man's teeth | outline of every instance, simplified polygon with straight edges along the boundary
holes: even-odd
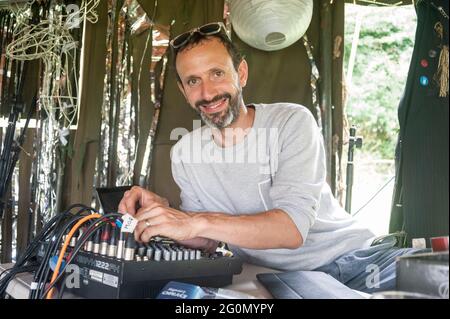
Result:
[[[210,109],[215,109],[221,105],[224,101],[225,100],[222,100],[217,103],[212,105],[206,106],[205,107],[205,108]]]

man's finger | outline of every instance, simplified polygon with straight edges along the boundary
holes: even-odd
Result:
[[[152,202],[148,204],[144,207],[139,208],[136,213],[135,216],[137,218],[144,213],[149,211],[157,207],[163,207],[161,203],[158,201],[152,201]]]
[[[118,207],[119,212],[124,214],[127,213],[133,216],[135,215],[136,211],[136,204],[140,201],[140,197],[141,195],[138,191],[132,190],[125,192],[123,197]]]
[[[138,222],[134,232],[135,234],[135,238],[137,241],[141,241],[140,237],[142,233],[143,232],[148,228],[150,228],[161,224],[165,222],[167,222],[167,217],[164,215],[159,214],[159,215],[152,216]]]
[[[149,242],[152,237],[159,236],[165,236],[164,233],[164,228],[166,228],[162,225],[154,225],[156,226],[148,227],[142,232],[140,236],[140,240],[143,242]]]
[[[135,217],[138,221],[142,221],[163,214],[165,210],[161,205],[161,204],[156,202],[154,203],[148,207],[139,209]]]

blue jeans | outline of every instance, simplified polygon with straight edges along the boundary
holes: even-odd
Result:
[[[367,293],[373,293],[381,291],[395,290],[396,286],[396,257],[415,254],[424,252],[429,250],[406,248],[398,248],[394,247],[396,243],[394,239],[387,242],[381,243],[371,247],[352,251],[339,257],[333,262],[327,265],[320,267],[314,270],[325,272],[350,288]]]

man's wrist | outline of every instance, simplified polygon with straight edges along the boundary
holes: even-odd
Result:
[[[209,222],[207,216],[204,215],[206,214],[198,213],[194,213],[196,214],[192,214],[192,222],[193,232],[195,236],[193,237],[205,237],[205,230],[209,228],[208,227]]]

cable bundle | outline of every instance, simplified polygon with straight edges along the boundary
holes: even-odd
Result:
[[[6,271],[0,275],[5,275],[0,280],[0,298],[5,298],[7,288],[9,283],[17,274],[27,272],[33,272],[34,274],[29,297],[31,299],[51,299],[53,296],[54,288],[65,275],[65,269],[74,259],[77,254],[84,246],[88,239],[107,223],[113,224],[123,215],[119,213],[112,213],[104,215],[98,214],[95,209],[86,206],[81,204],[77,204],[70,207],[62,213],[55,216],[45,225],[40,233],[27,248],[23,255],[19,258],[13,268]],[[50,267],[50,260],[55,256],[59,257],[53,272]],[[77,243],[70,251],[68,248],[73,237],[78,237]],[[60,292],[61,295],[65,286],[62,284]],[[78,209],[75,213],[71,211]],[[38,263],[38,252],[40,259]]]

